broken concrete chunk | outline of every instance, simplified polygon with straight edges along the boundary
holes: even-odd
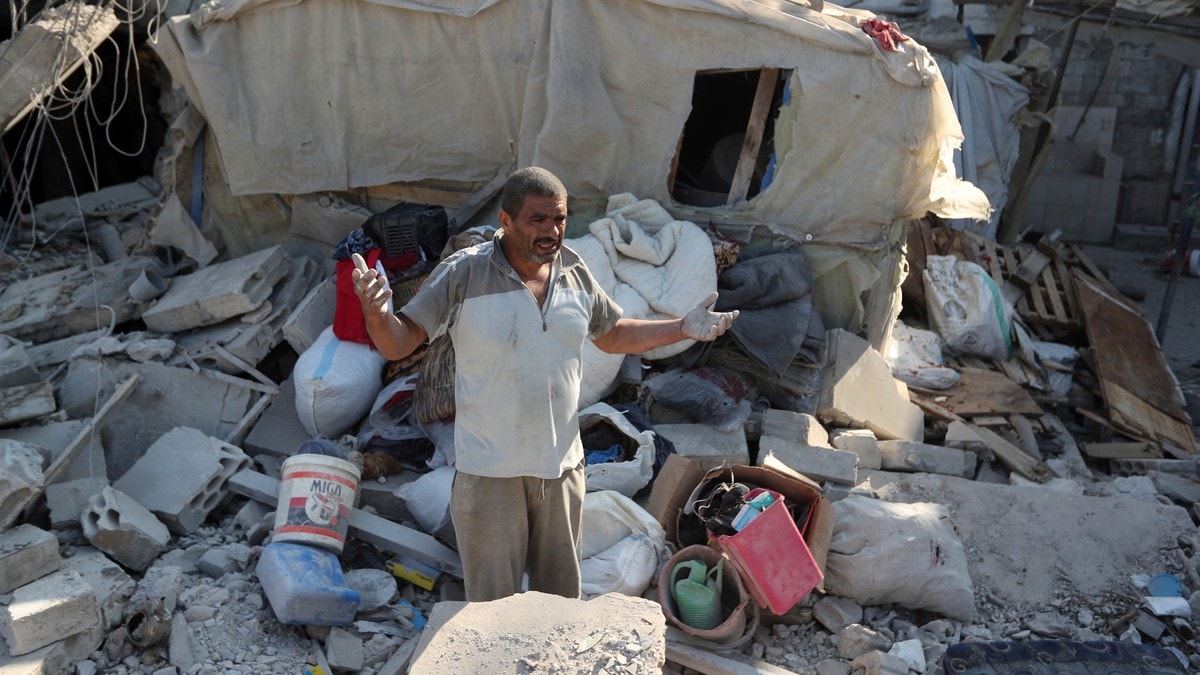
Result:
[[[0,334],[0,389],[43,382],[42,378],[32,358],[22,343]]]
[[[104,552],[123,565],[136,571],[144,571],[170,541],[170,532],[151,512],[131,498],[111,487],[107,487],[91,499],[80,519],[84,535],[92,545]]]
[[[842,329],[827,331],[825,359],[822,377],[822,388],[817,408],[817,416],[824,422],[838,426],[865,428],[872,430],[878,438],[922,441],[924,434],[924,416],[920,408],[901,397],[890,369],[884,359],[867,341]]]
[[[52,385],[46,382],[39,381],[35,383],[0,389],[0,427],[11,426],[55,412],[57,406]]]
[[[82,546],[75,549],[71,557],[64,559],[63,569],[80,574],[91,586],[95,593],[104,628],[111,631],[125,620],[124,609],[126,601],[130,598],[136,587],[136,582],[121,567],[106,556],[101,550],[88,546]]]
[[[35,426],[29,426],[0,430],[0,437],[28,443],[48,450],[52,459],[59,457],[71,443],[88,425],[88,419],[76,419],[48,423]],[[59,482],[85,478],[107,479],[107,469],[103,449],[99,435],[91,435],[89,443],[82,451],[58,476],[54,481]],[[78,510],[72,517],[74,522],[78,522]]]
[[[107,478],[82,478],[74,480],[59,482],[46,487],[45,494],[50,513],[51,525],[56,528],[79,524],[81,514],[88,504],[91,498],[109,485]]]
[[[22,515],[24,507],[41,492],[43,485],[43,470],[46,460],[40,449],[28,443],[0,438],[0,531],[10,526]]]
[[[8,594],[17,588],[57,570],[61,563],[57,538],[51,533],[29,524],[23,524],[0,533],[0,595]]]
[[[874,650],[885,650],[891,647],[892,641],[880,632],[859,623],[855,623],[847,626],[838,633],[837,651],[839,656],[844,659],[855,659]]]
[[[151,330],[169,333],[215,324],[257,309],[270,295],[275,285],[290,270],[289,257],[279,245],[235,259],[203,268],[191,274],[175,277],[169,290],[159,298],[156,304],[142,314],[142,319]]]
[[[879,445],[874,433],[866,429],[848,429],[836,431],[830,435],[831,445],[836,449],[854,453],[858,456],[858,469],[863,470],[872,470],[881,468],[881,454]]]
[[[829,447],[829,436],[825,429],[815,417],[809,414],[784,410],[768,409],[764,412],[761,433],[792,440],[808,446]]]
[[[749,451],[745,435],[741,428],[730,431],[722,431],[715,427],[703,424],[660,424],[655,426],[655,432],[673,443],[678,454],[696,461],[705,470],[725,465],[750,465]]]
[[[284,338],[298,355],[304,353],[316,340],[324,329],[333,323],[336,301],[336,285],[334,279],[327,278],[316,285],[295,307],[284,323],[282,329]]]
[[[228,480],[233,474],[250,465],[250,458],[237,447],[192,428],[178,427],[159,438],[145,453],[112,487],[126,494],[153,513],[175,534],[186,534],[195,530],[228,493]]]
[[[77,572],[59,571],[21,587],[13,593],[11,603],[0,609],[0,634],[6,641],[10,654],[19,656],[33,651],[71,635],[95,628],[101,621],[94,590]]]
[[[772,456],[792,469],[816,481],[829,481],[845,485],[853,485],[857,483],[857,467],[858,457],[853,453],[826,447],[804,445],[794,441],[769,435],[765,435],[760,438],[759,453],[760,466],[767,456]]]
[[[330,632],[325,644],[328,663],[335,672],[342,671],[359,672],[363,666],[364,656],[363,641],[351,633],[343,629],[334,627]]]
[[[935,473],[969,478],[974,476],[978,456],[971,452],[912,441],[894,440],[878,441],[883,469],[895,471]]]

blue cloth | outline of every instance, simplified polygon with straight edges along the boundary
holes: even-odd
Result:
[[[593,465],[611,462],[620,459],[622,455],[622,448],[620,444],[616,444],[606,449],[597,449],[585,450],[584,456],[586,465]]]

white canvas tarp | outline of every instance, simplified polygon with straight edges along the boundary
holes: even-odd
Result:
[[[989,206],[982,192],[953,176],[952,154],[963,136],[936,64],[924,48],[909,39],[887,53],[859,25],[872,14],[825,5],[819,10],[787,0],[267,0],[218,0],[194,14],[173,19],[159,32],[156,50],[210,123],[233,194],[298,194],[436,179],[468,182],[487,181],[514,165],[542,165],[561,176],[573,197],[602,201],[622,191],[672,205],[666,178],[690,109],[694,78],[699,71],[772,67],[791,69],[790,100],[776,125],[774,182],[749,202],[719,210],[739,222],[763,224],[796,240],[878,247],[886,242],[892,221],[932,211],[944,217],[987,218]],[[706,222],[703,211],[690,219]]]

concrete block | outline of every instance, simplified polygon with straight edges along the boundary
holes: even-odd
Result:
[[[195,638],[190,625],[182,612],[178,612],[173,615],[168,643],[169,663],[176,668],[178,673],[188,673],[195,664],[203,662],[199,656]]]
[[[863,607],[851,599],[833,595],[828,595],[819,599],[813,606],[813,616],[829,633],[837,633],[847,626],[854,624],[861,624],[864,614]]]
[[[763,414],[761,434],[791,439],[805,445],[824,447],[830,447],[828,434],[825,429],[812,414],[767,408]]]
[[[69,525],[78,525],[83,511],[87,506],[91,498],[110,484],[106,478],[83,478],[79,479],[56,483],[46,487],[45,494],[50,513],[51,525],[56,528]]]
[[[977,454],[986,452],[990,452],[986,443],[972,430],[963,422],[955,420],[949,423],[943,443],[947,447],[971,451]]]
[[[44,647],[19,656],[9,654],[5,642],[0,639],[0,675],[52,675],[81,672],[76,670],[76,664],[87,659],[90,655],[101,647],[106,635],[104,627],[98,624],[93,627],[52,643]]]
[[[22,342],[10,341],[0,336],[0,389],[23,385],[33,384],[42,382],[42,377]]]
[[[227,574],[243,571],[249,566],[249,562],[252,556],[252,549],[242,544],[235,543],[211,548],[202,555],[197,563],[200,571],[214,578],[220,578]]]
[[[151,512],[175,534],[186,534],[195,530],[228,493],[228,480],[233,474],[250,465],[250,458],[239,448],[195,429],[178,427],[160,437],[130,469],[112,487],[128,495]]]
[[[213,324],[257,310],[270,295],[276,283],[286,275],[291,267],[289,257],[281,246],[274,246],[236,259],[211,265],[191,274],[175,277],[169,290],[149,309],[142,313],[142,319],[149,329],[167,334]]]
[[[834,431],[830,436],[830,442],[833,448],[853,453],[858,456],[858,469],[881,469],[881,454],[878,441],[872,431],[865,429],[844,429]]]
[[[758,457],[760,467],[767,456],[772,455],[790,468],[818,482],[827,481],[853,486],[857,481],[857,454],[825,447],[809,446],[787,439],[763,434],[761,438]]]
[[[356,672],[362,669],[364,658],[363,641],[351,633],[343,629],[334,627],[330,632],[325,644],[327,661],[334,671],[349,671]]]
[[[295,453],[301,444],[312,438],[299,419],[295,402],[296,393],[294,376],[290,375],[280,384],[280,392],[268,406],[240,445],[250,454],[266,454],[287,457]]]
[[[41,425],[4,429],[0,429],[0,437],[29,443],[49,451],[51,457],[57,457],[87,425],[87,419],[74,419],[47,423]],[[107,478],[107,470],[100,434],[92,434],[87,445],[63,471],[57,479],[58,482],[90,477]],[[75,522],[78,518],[76,513]]]
[[[234,378],[218,379],[184,368],[149,362],[140,364],[119,360],[80,358],[72,360],[61,388],[62,406],[72,417],[83,418],[93,414],[98,394],[102,401],[129,375],[137,374],[141,380],[122,405],[123,410],[137,411],[137,414],[114,414],[101,431],[110,480],[119,479],[158,438],[177,427],[189,427],[219,438],[225,438],[245,416],[258,394],[254,389],[238,384]]]
[[[722,431],[712,426],[701,424],[661,424],[655,426],[655,432],[674,443],[677,453],[696,461],[705,470],[726,465],[750,465],[749,451],[745,436],[741,429],[730,431]]]
[[[21,587],[13,593],[11,603],[0,609],[0,635],[5,639],[10,655],[19,656],[34,651],[68,636],[95,628],[101,621],[94,590],[77,572],[59,571]]]
[[[111,487],[107,487],[91,499],[81,518],[81,525],[85,536],[93,545],[126,567],[136,571],[144,571],[170,541],[170,532],[151,512],[131,498]]]
[[[326,256],[338,242],[354,230],[360,228],[373,213],[367,208],[326,195],[297,195],[292,203],[291,224],[289,233],[310,238],[321,242],[326,245]]]
[[[909,671],[908,664],[903,658],[877,650],[873,650],[856,658],[850,663],[854,672],[864,675],[908,675]]]
[[[76,547],[72,556],[63,560],[63,569],[77,573],[90,585],[95,593],[97,605],[100,611],[103,627],[108,630],[114,629],[125,620],[124,612],[125,604],[136,588],[136,582],[117,564],[110,559],[100,550],[90,546]]]
[[[59,569],[61,562],[57,538],[52,534],[30,524],[23,524],[14,528],[0,532],[0,595],[4,595],[24,585]]]
[[[3,439],[0,443],[0,531],[10,526],[23,514],[24,507],[34,499],[43,487],[43,469],[47,463],[42,451],[36,446],[18,441]]]
[[[313,344],[324,329],[332,324],[336,305],[336,286],[334,278],[327,278],[316,285],[295,307],[284,323],[282,329],[284,338],[297,354],[301,354]]]
[[[974,453],[961,450],[911,441],[884,440],[879,442],[883,469],[893,471],[936,473],[946,475],[965,477],[973,477],[978,459]]]
[[[818,419],[836,426],[866,428],[874,432],[878,438],[914,440],[922,440],[924,435],[924,416],[920,408],[899,396],[888,363],[867,341],[842,329],[827,331],[825,361],[821,393],[817,409]]]

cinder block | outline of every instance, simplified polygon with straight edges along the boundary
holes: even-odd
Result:
[[[136,582],[117,564],[111,560],[101,550],[88,546],[75,548],[73,555],[64,560],[64,570],[77,573],[93,588],[105,630],[112,630],[123,622],[125,604],[136,588]]]
[[[886,440],[879,442],[883,470],[932,473],[964,477],[973,477],[977,461],[976,454],[956,449],[909,441]]]
[[[228,478],[250,464],[250,460],[240,448],[191,428],[179,427],[163,435],[112,487],[128,495],[153,513],[175,534],[186,534],[195,530],[228,493]]]
[[[170,532],[151,512],[128,496],[110,487],[106,487],[102,492],[94,496],[82,515],[81,524],[84,535],[93,545],[126,567],[138,571],[144,571],[170,541]]]
[[[17,588],[59,569],[61,562],[57,538],[52,534],[30,524],[23,524],[0,533],[0,595],[9,593]]]
[[[290,270],[290,258],[281,246],[274,246],[239,258],[211,265],[191,274],[175,277],[169,290],[151,307],[143,313],[141,318],[149,329],[166,333],[172,333],[214,324],[258,309],[270,295],[274,287]]]
[[[45,458],[41,450],[35,446],[27,443],[0,438],[0,530],[9,527],[22,515],[24,507],[34,499],[42,488]]]
[[[69,636],[95,628],[101,621],[94,590],[77,572],[59,571],[21,587],[13,593],[11,603],[0,609],[0,634],[5,638],[10,655],[19,656],[31,652]]]
[[[842,329],[827,331],[824,371],[817,415],[822,421],[836,426],[866,428],[872,430],[878,438],[914,440],[922,440],[924,436],[924,416],[920,408],[900,396],[890,369],[885,359],[867,341]]]
[[[772,455],[790,468],[816,481],[828,481],[848,485],[857,484],[857,454],[830,448],[804,445],[791,440],[764,434],[760,439],[759,454],[759,466],[763,463],[768,456]]]
[[[655,432],[674,443],[677,453],[696,461],[706,471],[712,468],[728,465],[750,465],[749,450],[743,430],[723,431],[711,426],[702,424],[660,424],[655,426]]]
[[[853,453],[858,456],[858,468],[872,470],[881,468],[881,454],[878,442],[873,432],[866,429],[844,429],[837,430],[830,435],[830,442],[833,448]]]
[[[825,429],[812,414],[774,409],[764,410],[761,434],[790,439],[805,445],[823,447],[830,447],[828,434]]]
[[[86,659],[102,645],[106,635],[103,625],[98,624],[93,627],[52,643],[48,645],[25,654],[17,656],[9,654],[4,640],[0,639],[0,675],[54,675],[62,673],[77,673],[76,664]]]

